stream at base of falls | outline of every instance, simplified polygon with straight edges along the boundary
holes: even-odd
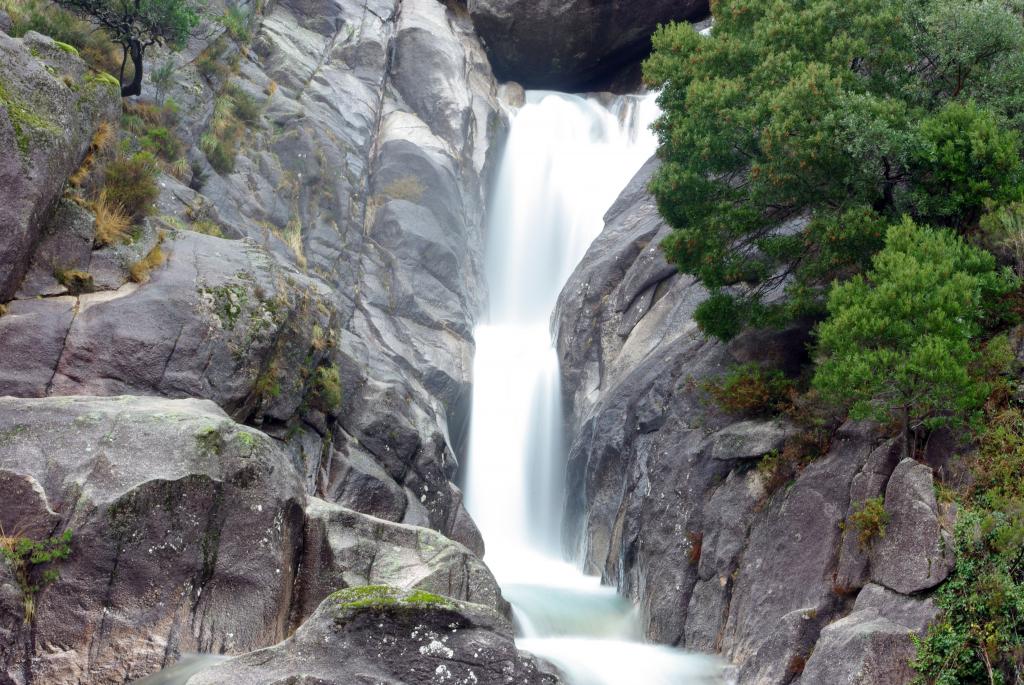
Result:
[[[649,127],[658,114],[654,96],[624,96],[605,104],[593,98],[546,92],[528,92],[525,105],[513,114],[512,126],[491,199],[487,252],[487,275],[491,302],[487,318],[477,329],[472,416],[466,490],[467,507],[488,544],[485,559],[513,607],[519,646],[554,665],[572,685],[709,685],[722,682],[721,664],[713,658],[644,643],[635,609],[615,592],[562,558],[560,539],[564,493],[565,446],[557,355],[552,342],[549,321],[561,289],[604,225],[603,215],[637,171],[656,152],[656,141]]]

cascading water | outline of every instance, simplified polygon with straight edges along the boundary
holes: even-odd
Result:
[[[574,685],[693,685],[720,682],[719,667],[713,659],[643,644],[632,607],[595,578],[588,578],[561,557],[559,538],[564,465],[558,364],[549,329],[549,319],[561,288],[603,226],[603,213],[657,147],[649,126],[658,113],[654,96],[617,98],[609,108],[594,99],[535,91],[516,114],[492,199],[487,268],[492,303],[487,321],[477,328],[472,421],[466,494],[468,507],[487,543],[487,560],[514,609],[522,647],[554,663]]]

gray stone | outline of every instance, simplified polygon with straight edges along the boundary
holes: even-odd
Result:
[[[927,628],[937,619],[941,612],[932,597],[923,598],[909,597],[872,583],[865,586],[858,595],[852,611],[857,612],[872,609],[877,611],[881,616],[922,636],[927,632]]]
[[[904,459],[896,468],[886,487],[885,508],[890,517],[884,535],[874,543],[871,555],[871,577],[873,581],[903,594],[909,594],[931,588],[942,582],[953,569],[955,563],[951,525],[936,502],[931,469],[911,459]]]
[[[780,453],[788,439],[798,434],[799,430],[787,421],[775,419],[773,420],[750,420],[731,424],[716,433],[708,439],[707,448],[712,458],[724,461],[758,459],[773,452]]]
[[[898,441],[894,439],[888,441],[872,452],[864,466],[854,479],[850,491],[850,503],[845,521],[848,525],[852,517],[867,500],[884,495],[886,485],[900,458],[900,446]],[[856,526],[844,525],[840,554],[834,585],[837,591],[844,593],[850,593],[863,587],[870,577],[869,553],[871,548],[866,548],[861,544],[859,531]]]
[[[723,646],[730,659],[741,662],[759,653],[759,660],[785,665],[787,650],[799,655],[804,645],[786,644],[778,627],[785,617],[797,612],[812,612],[816,621],[824,622],[839,606],[832,587],[836,548],[840,540],[840,524],[847,513],[850,484],[869,456],[870,447],[860,426],[849,424],[835,438],[832,449],[826,457],[810,464],[790,488],[776,493],[762,516],[753,525],[736,579]],[[764,650],[766,640],[773,640],[774,662]]]
[[[116,86],[88,75],[85,63],[76,56],[64,51],[48,38],[29,31],[23,39],[14,39],[0,32],[0,71],[3,75],[0,103],[0,226],[4,232],[0,244],[0,303],[10,300],[28,269],[33,252],[68,176],[78,167],[90,144],[94,132],[102,122],[116,122],[120,112],[120,95]]]
[[[810,658],[807,662],[800,682],[804,685],[877,685],[883,683],[887,685],[908,685],[916,676],[909,663],[916,656],[916,648],[911,638],[911,631],[881,615],[874,609],[866,609],[852,614],[824,628]]]
[[[0,348],[4,351],[0,359],[0,394],[27,397],[41,397],[48,394],[62,353],[69,328],[78,310],[78,299],[73,297],[55,297],[42,299],[16,300],[7,305],[7,313],[0,317]]]
[[[186,685],[220,685],[224,683],[245,683],[249,685],[269,685],[287,682],[326,685],[348,685],[380,683],[391,685],[423,685],[448,683],[557,685],[558,679],[539,670],[535,659],[515,649],[511,624],[494,609],[440,597],[420,597],[377,586],[354,592],[345,590],[327,598],[293,637],[281,644],[227,661],[191,677]]]
[[[303,487],[287,456],[267,436],[234,423],[210,401],[128,397],[104,398],[67,397],[39,399],[0,398],[0,473],[5,474],[0,520],[18,530],[24,518],[38,529],[46,518],[54,535],[66,529],[74,530],[71,558],[59,564],[60,580],[38,596],[30,669],[34,681],[61,685],[79,682],[80,673],[98,685],[121,683],[151,673],[170,655],[196,651],[238,653],[276,643],[287,635],[289,603],[302,528]],[[20,683],[24,662],[4,661],[2,673]],[[32,494],[8,498],[8,484],[22,493],[27,483]],[[21,643],[26,636],[16,630],[11,643]],[[13,626],[14,618],[3,616],[0,623]],[[60,515],[54,522],[50,510]]]
[[[0,392],[33,396],[84,394],[98,395],[157,394],[172,397],[200,397],[212,400],[240,421],[261,417],[285,421],[294,416],[304,399],[314,394],[314,368],[328,362],[327,350],[317,348],[314,330],[331,331],[334,317],[326,290],[314,281],[278,266],[261,250],[250,244],[185,232],[171,236],[162,247],[168,261],[151,273],[149,281],[141,285],[128,283],[113,291],[84,294],[69,303],[65,297],[49,308],[16,301],[0,323],[0,336],[8,326],[16,339],[23,330],[16,315],[26,309],[49,323],[32,331],[34,340],[17,344],[39,346],[26,358],[11,356],[0,361]],[[29,359],[52,363],[50,374],[25,368]],[[68,309],[74,318],[66,328]],[[61,350],[54,364],[53,349]]]
[[[618,71],[637,62],[649,53],[651,36],[658,25],[678,20],[701,18],[709,12],[706,0],[654,0],[640,4],[616,0],[598,3],[575,0],[468,0],[467,5],[490,56],[499,79],[520,81],[525,87],[574,91],[595,90],[612,79]]]
[[[417,589],[506,611],[507,606],[491,573],[471,551],[432,530],[388,522],[310,497],[306,510],[306,520],[298,593],[292,615],[300,622],[315,610],[322,600],[335,590],[368,585],[384,585],[403,590]]]

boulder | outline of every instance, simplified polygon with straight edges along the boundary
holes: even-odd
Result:
[[[708,439],[707,448],[712,458],[725,461],[759,459],[773,452],[780,452],[788,439],[798,434],[799,430],[789,422],[779,419],[772,420],[750,420],[731,424],[716,433]]]
[[[0,303],[12,298],[28,268],[37,242],[69,175],[78,167],[90,145],[95,131],[104,122],[116,122],[120,115],[120,90],[115,80],[91,74],[77,54],[45,37],[30,31],[21,39],[13,39],[0,31],[0,228]]]
[[[910,594],[934,587],[943,581],[951,572],[955,564],[951,521],[946,508],[940,508],[936,500],[931,469],[911,459],[905,459],[896,466],[885,490],[885,508],[890,517],[883,536],[874,542],[870,556],[871,568],[871,579],[875,582],[903,594]]]
[[[490,56],[497,77],[502,80],[518,81],[528,88],[573,91],[598,90],[613,79],[619,71],[638,62],[649,54],[651,37],[658,24],[705,17],[710,9],[707,0],[651,0],[642,4],[623,0],[542,0],[468,0],[467,7]]]
[[[73,530],[71,557],[56,566],[61,578],[39,594],[31,638],[22,623],[20,602],[12,606],[0,589],[0,643],[23,646],[21,655],[1,652],[0,681],[21,682],[26,670],[35,682],[55,685],[124,683],[156,670],[168,659],[184,652],[240,653],[276,643],[287,635],[289,606],[302,532],[303,487],[286,454],[268,436],[235,423],[211,401],[132,397],[65,397],[38,399],[0,398],[0,520],[7,531],[21,531],[38,539]]]
[[[300,621],[311,614],[326,596],[339,589],[371,585],[384,585],[404,591],[419,590],[481,605],[504,612],[508,610],[493,575],[471,551],[432,530],[388,522],[310,497],[306,509],[306,520],[296,604],[292,614]]]
[[[371,586],[340,591],[329,596],[293,637],[278,645],[230,660],[191,676],[186,685],[220,685],[224,683],[245,683],[249,685],[268,685],[284,683],[315,683],[319,685],[348,685],[386,683],[390,685],[439,685],[459,683],[482,685],[557,685],[559,679],[541,671],[533,658],[516,650],[509,621],[492,609],[420,591],[404,592],[383,586]]]
[[[875,608],[855,612],[823,629],[812,654],[806,663],[800,682],[804,685],[829,685],[841,683],[852,685],[907,685],[916,677],[910,663],[916,654],[916,647],[910,637],[911,630],[884,617]]]

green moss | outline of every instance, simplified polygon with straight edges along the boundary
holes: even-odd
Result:
[[[455,606],[454,602],[442,596],[420,590],[404,591],[393,587],[381,585],[366,586],[349,588],[335,592],[329,597],[339,608],[351,610],[371,608],[426,608],[430,607],[445,608],[451,608]]]
[[[85,78],[87,83],[104,85],[115,89],[120,92],[121,85],[118,79],[114,76],[106,72],[98,71],[92,71],[87,74]]]
[[[213,426],[206,426],[196,433],[195,438],[200,450],[205,454],[210,455],[219,455],[223,449],[223,440],[217,427]]]
[[[55,45],[61,50],[69,54],[79,57],[80,55],[78,49],[71,45],[60,41],[54,41]]]
[[[32,110],[28,104],[10,94],[4,83],[0,80],[0,106],[6,109],[14,131],[17,144],[22,155],[27,155],[33,139],[42,136],[60,136],[61,130],[55,123]]]

